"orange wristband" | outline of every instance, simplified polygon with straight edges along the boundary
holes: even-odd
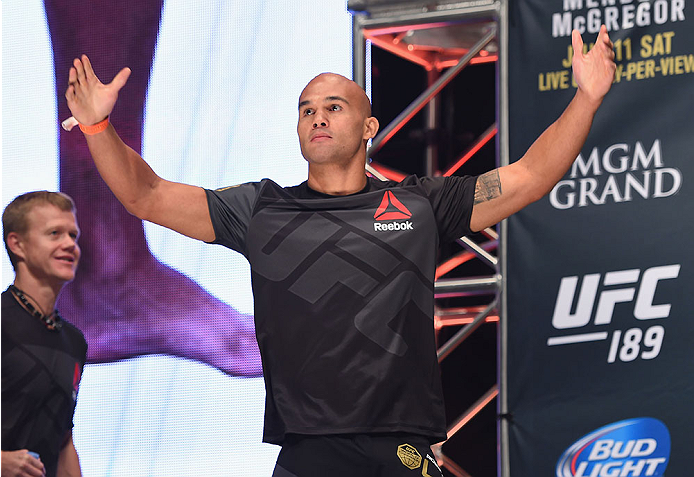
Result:
[[[90,126],[86,126],[82,124],[79,124],[79,127],[82,132],[87,135],[94,135],[103,131],[106,129],[109,123],[109,118],[107,117],[100,122]]]

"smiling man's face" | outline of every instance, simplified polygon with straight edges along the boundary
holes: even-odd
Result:
[[[24,263],[30,274],[37,280],[49,283],[64,283],[74,279],[81,252],[77,242],[79,231],[75,215],[72,211],[64,211],[50,203],[36,204],[27,214],[27,229],[25,233],[19,235],[18,245],[20,249],[16,253]]]

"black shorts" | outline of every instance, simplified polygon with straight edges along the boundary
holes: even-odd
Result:
[[[288,435],[279,454],[273,477],[419,477],[442,477],[441,471],[438,467],[428,441],[426,437],[413,435],[347,434],[326,436]]]

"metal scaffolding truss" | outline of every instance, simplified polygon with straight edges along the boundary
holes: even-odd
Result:
[[[497,121],[490,125],[455,162],[442,171],[439,167],[436,144],[427,145],[425,161],[427,175],[452,175],[469,160],[474,160],[474,154],[494,137],[497,142],[496,164],[506,164],[506,133],[507,111],[505,63],[499,47],[505,40],[506,2],[502,0],[453,1],[389,0],[349,0],[348,7],[353,14],[353,79],[364,88],[366,84],[368,47],[375,46],[423,67],[427,71],[428,87],[373,139],[368,154],[370,159],[409,121],[423,109],[427,128],[437,128],[437,96],[466,66],[477,63],[497,62]],[[440,363],[454,352],[482,323],[499,321],[503,287],[502,266],[499,251],[504,249],[502,228],[502,237],[493,229],[486,229],[476,241],[466,237],[458,239],[460,250],[437,265],[435,285],[435,330],[451,326],[460,327],[445,343],[439,343],[438,356]],[[498,411],[502,413],[505,406],[496,399],[504,380],[504,372],[494,378],[496,384],[486,391],[462,414],[450,423],[447,434],[449,439],[486,406],[496,400]],[[479,260],[490,271],[488,275],[446,279],[445,275],[470,260]],[[471,475],[444,453],[441,443],[433,447],[440,465],[452,475],[463,477]],[[403,178],[404,173],[374,161],[366,164],[367,172],[383,180]],[[450,306],[450,297],[485,296],[490,300],[486,305],[464,306]]]

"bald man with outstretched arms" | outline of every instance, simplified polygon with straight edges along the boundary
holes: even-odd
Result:
[[[381,182],[365,175],[367,143],[379,130],[378,120],[372,116],[367,96],[355,83],[339,75],[324,73],[312,79],[300,94],[297,129],[302,154],[308,163],[308,180],[295,187],[281,187],[267,179],[213,191],[165,180],[156,175],[138,154],[120,140],[108,117],[131,71],[126,67],[107,85],[99,82],[86,55],[73,61],[66,96],[70,110],[82,128],[100,175],[130,213],[198,240],[223,245],[244,255],[250,261],[254,292],[256,333],[262,359],[266,388],[264,441],[282,445],[274,475],[278,477],[309,475],[355,475],[386,468],[389,476],[407,475],[410,463],[422,468],[423,475],[441,475],[428,445],[445,439],[445,420],[433,329],[433,281],[438,242],[449,240],[489,227],[547,194],[573,163],[585,141],[595,115],[614,78],[615,67],[611,41],[603,25],[593,48],[584,55],[581,35],[573,31],[573,71],[579,89],[561,116],[547,128],[520,160],[477,177],[420,178],[412,175],[399,182]]]

